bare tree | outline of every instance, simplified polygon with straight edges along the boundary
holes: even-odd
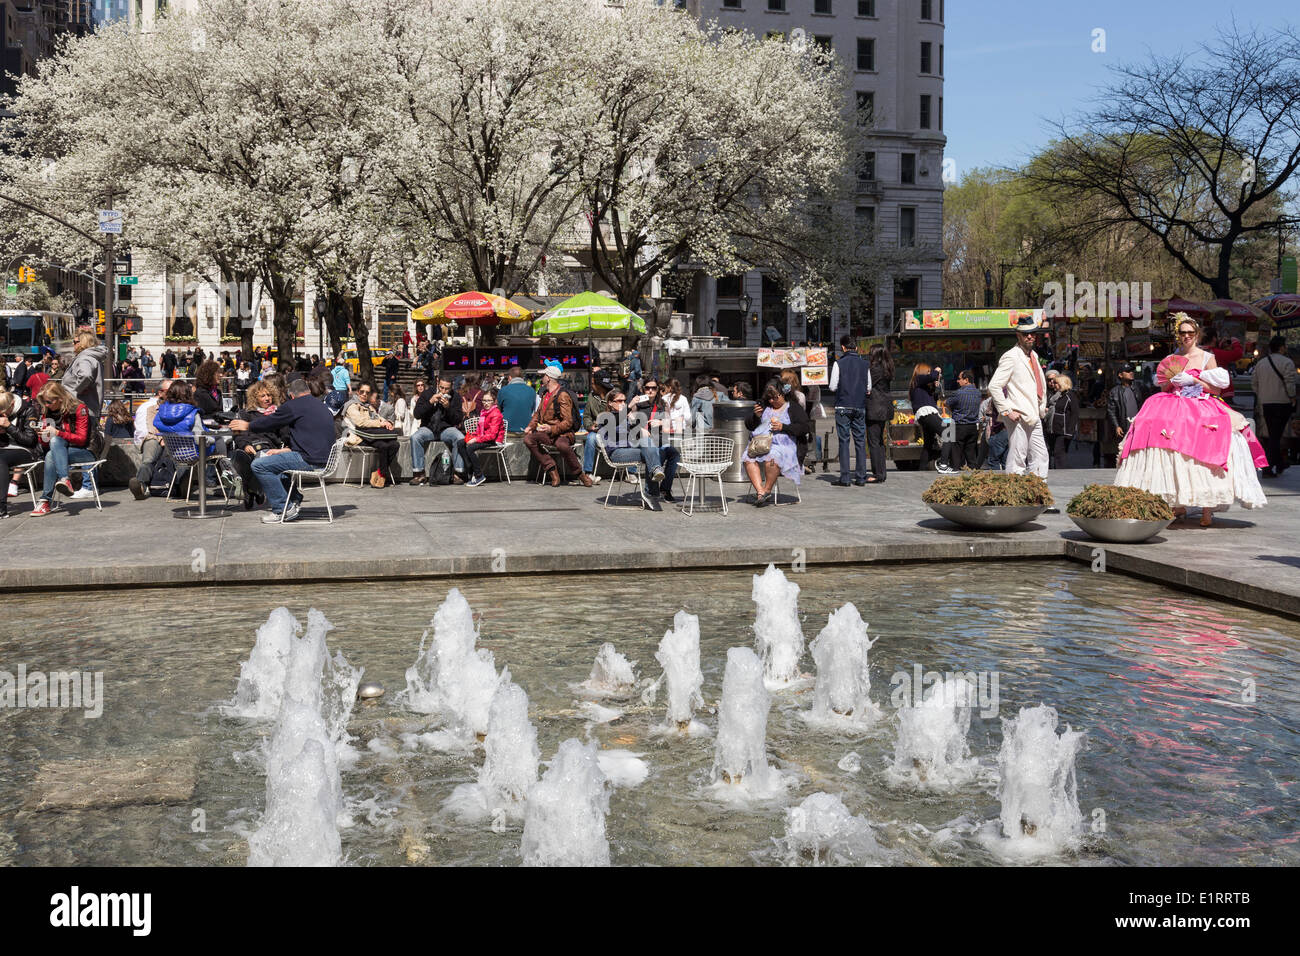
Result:
[[[1059,124],[1060,142],[1025,170],[1030,183],[1061,198],[1078,200],[1094,210],[1094,217],[1080,228],[1136,224],[1157,238],[1168,253],[1217,297],[1230,298],[1234,251],[1240,242],[1279,228],[1286,185],[1300,165],[1300,37],[1291,29],[1275,32],[1243,31],[1233,27],[1201,51],[1202,56],[1157,57],[1116,69],[1118,81],[1102,93],[1097,108],[1073,124]]]

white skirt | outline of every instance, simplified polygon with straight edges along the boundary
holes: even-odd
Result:
[[[1256,475],[1247,443],[1239,433],[1233,433],[1226,468],[1209,466],[1179,452],[1157,448],[1142,449],[1127,456],[1119,466],[1114,483],[1119,486],[1139,488],[1162,497],[1170,506],[1192,509],[1226,510],[1234,503],[1249,509],[1262,507],[1266,501]]]

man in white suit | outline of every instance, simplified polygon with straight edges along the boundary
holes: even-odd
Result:
[[[1044,375],[1034,350],[1038,328],[1038,321],[1033,316],[1022,316],[1017,323],[1017,345],[1003,354],[989,385],[990,397],[1010,436],[1005,471],[1014,474],[1032,473],[1046,479],[1048,472],[1048,454],[1043,431],[1043,418],[1046,413],[1046,388]]]

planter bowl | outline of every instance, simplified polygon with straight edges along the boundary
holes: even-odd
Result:
[[[1141,520],[1137,519],[1104,519],[1069,516],[1074,523],[1091,538],[1100,541],[1114,543],[1136,543],[1146,541],[1167,528],[1174,519]]]
[[[944,518],[956,524],[972,529],[990,531],[1008,530],[1032,521],[1047,509],[1048,505],[1020,506],[969,506],[934,504],[929,504],[930,508]]]

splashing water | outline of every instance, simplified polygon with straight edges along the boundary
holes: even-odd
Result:
[[[772,690],[785,687],[800,679],[799,662],[804,650],[804,638],[799,620],[797,599],[800,589],[798,585],[788,580],[782,571],[773,564],[769,564],[763,574],[753,576],[752,600],[757,604],[754,628],[757,650],[763,661],[765,679]]]
[[[861,730],[880,717],[880,709],[870,700],[869,651],[874,642],[869,639],[866,625],[853,603],[848,603],[829,615],[827,624],[810,645],[817,671],[812,710],[803,715],[808,724],[824,729]]]
[[[595,742],[584,744],[574,737],[561,743],[556,756],[543,776],[529,791],[521,847],[523,866],[610,866],[609,844],[606,835],[606,816],[608,812],[608,797],[605,774],[600,769]]]
[[[978,761],[971,757],[967,740],[974,694],[971,684],[960,676],[950,675],[934,684],[921,700],[899,709],[899,723],[893,763],[885,774],[892,785],[928,791],[950,791],[972,781],[978,770]]]
[[[774,796],[794,781],[768,765],[766,753],[766,729],[771,697],[764,683],[762,662],[750,648],[730,648],[727,653],[712,776],[716,788],[737,788],[754,797]]]
[[[708,732],[705,726],[693,720],[694,709],[703,705],[702,689],[703,677],[700,665],[700,634],[698,617],[681,610],[675,615],[673,628],[666,632],[654,656],[664,670],[660,680],[667,682],[667,723],[658,729],[662,731],[675,731],[689,735],[704,734]]]
[[[784,837],[774,840],[786,865],[834,866],[881,865],[886,855],[879,845],[866,818],[852,815],[840,798],[820,791],[811,795],[798,806],[786,810],[786,831]]]
[[[432,623],[433,637],[430,642],[428,631],[423,635],[416,663],[406,671],[407,688],[400,696],[413,711],[438,715],[446,725],[453,741],[465,747],[487,734],[491,705],[499,681],[491,651],[476,648],[478,632],[469,603],[457,588],[452,588],[435,613]]]
[[[231,716],[255,719],[272,719],[279,713],[291,643],[301,631],[301,626],[285,606],[272,611],[265,623],[258,628],[254,647],[248,659],[240,665],[240,676],[234,697],[222,710]]]
[[[322,614],[311,611],[305,636],[291,640],[279,716],[267,750],[266,808],[259,828],[249,839],[249,866],[335,866],[342,860],[339,825],[346,822],[335,740],[322,713],[322,673],[328,654],[324,636],[331,627]]]
[[[482,820],[501,811],[508,818],[522,820],[528,790],[536,783],[540,753],[537,742],[537,732],[528,715],[529,699],[524,690],[510,680],[509,669],[503,669],[499,685],[491,703],[487,736],[484,742],[485,760],[476,783],[458,786],[445,804],[447,810],[466,821]]]
[[[578,685],[578,689],[593,697],[609,696],[626,694],[632,690],[636,683],[634,668],[636,662],[631,662],[622,654],[618,652],[612,643],[606,642],[601,647],[595,659],[590,675],[587,680]]]
[[[998,759],[1001,777],[999,785],[1001,840],[985,838],[991,849],[1012,856],[1038,856],[1060,852],[1076,842],[1082,831],[1082,815],[1078,805],[1076,776],[1074,763],[1085,734],[1067,727],[1061,734],[1057,734],[1058,714],[1047,704],[1031,708],[1022,708],[1014,720],[1003,719],[1003,740]]]

